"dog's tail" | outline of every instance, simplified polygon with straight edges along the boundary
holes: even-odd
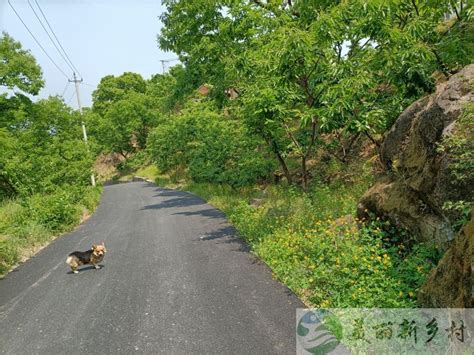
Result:
[[[66,264],[70,265],[70,267],[73,262],[73,258],[74,260],[73,256],[68,256],[66,260]]]

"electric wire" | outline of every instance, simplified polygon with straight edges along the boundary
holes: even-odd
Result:
[[[74,72],[74,69],[62,53],[50,34],[43,23],[43,22],[29,0],[27,0],[28,4],[43,29],[58,53],[73,72]]]
[[[54,31],[47,18],[37,0],[34,0],[37,6],[46,22],[47,25],[51,31],[53,35],[63,52],[66,57],[71,65],[74,69],[73,71],[75,71],[81,78],[82,76],[70,58],[59,40]]]
[[[58,65],[51,57],[36,38],[34,35],[23,20],[11,3],[10,0],[7,0],[10,6],[16,15],[30,34],[34,40],[44,53],[59,71],[68,79],[69,79],[67,75]]]
[[[72,99],[75,95],[75,93],[74,91],[68,100],[66,104],[69,105]]]
[[[65,98],[64,97],[64,96],[69,87],[70,83],[69,79],[61,95],[61,97]]]

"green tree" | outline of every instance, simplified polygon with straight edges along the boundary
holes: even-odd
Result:
[[[0,41],[0,70],[1,76],[0,83],[2,87],[21,91],[9,96],[5,94],[0,95],[0,173],[0,198],[16,195],[27,196],[34,193],[50,193],[66,186],[74,186],[79,187],[87,185],[93,162],[93,158],[82,141],[79,112],[75,112],[56,96],[34,103],[23,93],[36,94],[43,84],[41,70],[30,53],[21,49],[21,45],[5,34]]]
[[[151,95],[147,95],[147,88],[156,88],[143,79],[139,74],[127,72],[120,76],[116,77],[110,75],[103,78],[93,94],[93,100],[92,115],[88,113],[89,120],[94,117],[95,121],[91,128],[90,133],[105,151],[118,153],[126,157],[137,150],[145,147],[148,132],[156,123],[159,113],[156,108],[163,103]]]
[[[23,50],[20,43],[16,41],[6,33],[4,31],[0,39],[0,86],[10,89],[14,89],[16,88],[26,93],[36,95],[43,86],[44,82],[42,79],[42,72],[35,59],[29,51]]]
[[[96,90],[92,93],[93,103],[93,110],[101,115],[105,115],[108,109],[116,102],[124,99],[128,93],[132,92],[145,94],[146,88],[146,81],[142,78],[140,74],[130,72],[126,72],[120,76],[108,75],[102,78]]]
[[[167,10],[162,16],[164,27],[159,38],[161,48],[175,51],[186,65],[186,71],[198,81],[207,82],[222,96],[225,88],[233,87],[241,94],[235,105],[245,113],[244,120],[253,131],[261,135],[273,150],[289,182],[291,178],[285,160],[285,156],[296,156],[301,162],[302,187],[307,188],[308,181],[307,160],[319,146],[319,133],[342,132],[348,134],[364,134],[372,139],[373,133],[384,132],[407,104],[434,87],[431,75],[436,69],[447,75],[459,65],[460,55],[449,56],[444,50],[452,28],[470,21],[470,5],[459,6],[458,2],[434,1],[427,2],[398,0],[293,2],[231,1],[164,1]],[[456,15],[443,31],[439,28],[440,24],[446,24],[445,15],[454,11]]]
[[[16,193],[16,187],[11,172],[6,169],[6,164],[17,154],[18,142],[14,132],[20,128],[25,124],[25,117],[31,109],[32,103],[23,93],[33,94],[37,94],[44,84],[41,75],[41,70],[34,58],[29,52],[22,49],[21,44],[4,32],[0,38],[0,87],[6,89],[14,90],[16,89],[21,91],[10,96],[6,93],[0,94],[0,150],[3,154],[0,154],[0,199],[6,196],[10,196]]]
[[[16,192],[22,195],[27,195],[37,192],[51,192],[62,186],[70,186],[74,185],[83,186],[88,184],[89,179],[93,164],[93,160],[81,138],[80,118],[78,113],[74,112],[59,99],[52,97],[46,100],[42,100],[33,105],[21,125],[11,133],[15,143],[14,150],[3,162],[3,171],[9,178],[10,183]]]

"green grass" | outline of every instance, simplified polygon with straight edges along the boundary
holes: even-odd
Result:
[[[403,233],[378,220],[365,224],[355,219],[355,210],[358,200],[370,183],[368,175],[363,173],[350,183],[316,184],[308,194],[304,194],[300,189],[286,186],[258,186],[236,189],[221,185],[188,183],[179,187],[197,194],[225,213],[255,254],[271,268],[276,278],[293,290],[308,306],[323,307],[417,307],[416,294],[428,272],[438,260],[439,254],[432,246],[419,244],[414,249]],[[170,179],[162,175],[156,179],[158,185],[169,186]]]
[[[158,168],[154,165],[148,165],[148,166],[141,168],[137,170],[135,175],[137,176],[144,177],[151,180],[155,180],[159,173]]]
[[[21,199],[0,201],[0,276],[2,276],[16,264],[32,255],[49,242],[57,235],[71,229],[80,222],[83,217],[94,210],[100,199],[101,188],[92,188],[76,189],[72,188],[67,191],[58,191],[53,194],[43,195],[37,194]]]

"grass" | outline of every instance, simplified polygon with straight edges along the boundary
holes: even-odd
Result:
[[[86,218],[88,214],[94,210],[100,199],[101,188],[76,189],[72,188],[67,191],[60,190],[48,195],[38,194],[21,199],[0,201],[0,277],[4,276],[8,271],[18,263],[25,260],[33,255],[58,235],[69,230]]]

